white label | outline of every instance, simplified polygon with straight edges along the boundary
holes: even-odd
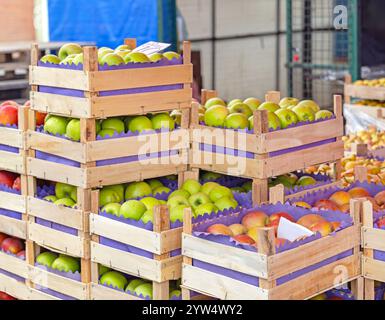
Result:
[[[171,46],[171,44],[163,43],[158,42],[150,41],[134,49],[133,52],[140,52],[145,54],[148,55],[162,51],[167,48]]]
[[[314,233],[308,229],[296,223],[294,223],[283,217],[281,217],[280,220],[278,227],[277,237],[280,238],[285,239],[291,242],[298,240],[302,238],[312,236]]]

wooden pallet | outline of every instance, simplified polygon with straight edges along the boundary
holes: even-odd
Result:
[[[337,286],[336,279],[340,284],[349,282],[360,278],[361,273],[359,248],[360,242],[360,228],[358,222],[358,217],[354,217],[355,223],[354,225],[339,232],[335,235],[319,239],[294,249],[277,254],[275,252],[275,236],[273,228],[261,228],[258,244],[258,253],[251,252],[198,238],[192,235],[191,212],[188,208],[185,212],[182,240],[183,269],[182,282],[184,299],[189,299],[191,290],[216,298],[224,300],[246,299],[251,300],[273,300],[292,299],[301,300],[310,298]],[[254,286],[222,275],[201,269],[192,265],[193,258],[201,261],[259,278],[259,287]],[[276,279],[302,269],[353,248],[354,254],[313,271],[280,285],[276,285]]]
[[[272,132],[268,132],[267,111],[254,111],[254,134],[249,134],[226,129],[212,128],[199,124],[198,115],[198,104],[193,104],[191,117],[192,137],[192,151],[190,155],[190,161],[191,167],[252,179],[256,192],[252,194],[254,203],[260,203],[268,201],[268,178],[303,169],[310,166],[329,162],[335,164],[336,182],[340,175],[340,166],[339,161],[343,156],[343,143],[341,139],[343,132],[342,101],[341,96],[334,96],[334,112],[337,118],[326,121]],[[200,143],[222,147],[227,147],[244,152],[254,153],[254,159],[204,151],[200,150]],[[271,157],[269,153],[297,147],[334,138],[337,141],[317,146],[311,147]],[[266,96],[267,101],[280,102],[280,92],[269,92]],[[202,105],[208,99],[217,96],[216,91],[207,91],[202,94],[204,98]],[[230,147],[228,138],[233,142]]]
[[[99,271],[98,264],[105,265],[124,273],[149,280],[153,282],[153,294],[154,300],[168,300],[169,296],[169,280],[176,280],[181,278],[181,270],[182,256],[170,257],[171,251],[181,248],[181,238],[182,228],[174,229],[170,229],[170,220],[167,206],[160,206],[155,209],[154,216],[154,231],[150,231],[126,224],[110,219],[98,215],[99,209],[99,191],[93,191],[91,204],[94,206],[90,215],[91,250],[92,272],[91,299],[97,300],[106,298],[112,291],[116,291],[111,297],[120,298],[126,300],[138,300],[139,298],[108,288],[99,284]],[[100,244],[99,239],[100,236],[142,249],[147,251],[153,253],[154,258],[152,259],[120,250]]]

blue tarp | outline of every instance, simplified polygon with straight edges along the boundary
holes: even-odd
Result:
[[[106,46],[114,48],[122,43],[123,38],[136,38],[139,45],[149,41],[161,41],[175,44],[176,40],[175,0],[64,0],[48,0],[49,30],[50,41],[89,41],[96,42],[98,46]]]

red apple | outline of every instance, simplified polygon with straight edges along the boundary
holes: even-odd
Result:
[[[0,107],[0,125],[17,125],[18,123],[18,111],[17,107],[9,105],[5,105],[5,106]]]
[[[45,119],[47,115],[46,113],[36,112],[36,126],[39,126],[44,125]]]
[[[281,238],[277,238],[276,237],[275,242],[276,247],[280,247],[284,245],[287,241],[286,239]]]
[[[10,100],[6,101],[4,101],[4,102],[0,104],[0,107],[8,105],[14,106],[18,107],[19,105],[17,102]]]
[[[9,238],[9,236],[3,233],[0,233],[0,248],[2,243],[5,239]]]
[[[335,231],[340,228],[341,224],[341,222],[335,221],[336,222],[331,222],[332,227],[333,231]]]
[[[31,101],[29,100],[27,100],[24,104],[25,107],[30,107],[31,105]]]
[[[24,246],[22,241],[20,239],[14,238],[6,238],[3,242],[2,241],[1,248],[4,252],[8,253],[17,254],[21,251],[24,250]]]
[[[12,188],[15,180],[17,176],[17,175],[14,174],[6,171],[0,171],[0,185],[5,185],[11,188]]]
[[[321,216],[317,214],[309,214],[304,216],[303,216],[296,222],[299,224],[309,229],[314,225],[320,222],[326,222],[326,220]]]
[[[244,244],[248,244],[252,245],[256,243],[255,242],[250,236],[243,234],[239,234],[241,235],[238,235],[232,238],[235,240],[240,243]]]
[[[21,189],[21,181],[20,177],[17,177],[14,181],[12,188],[15,190],[16,190],[20,191]]]
[[[208,233],[216,235],[222,235],[233,236],[233,234],[230,228],[222,224],[215,224],[211,226],[210,226],[207,230]]]
[[[255,227],[265,227],[269,222],[269,218],[264,212],[260,211],[254,211],[256,212],[251,212],[245,215],[242,220],[242,224],[246,227],[247,231]]]
[[[314,206],[314,207],[319,209],[320,210],[325,210],[338,211],[339,209],[338,205],[332,201],[331,200],[323,199],[318,201],[317,201]]]
[[[333,230],[332,224],[326,221],[321,221],[312,225],[309,229],[314,232],[319,232],[323,238],[330,234]]]
[[[15,255],[18,257],[25,260],[26,254],[25,250],[23,250],[19,252]]]
[[[17,300],[17,299],[11,296],[4,292],[1,292],[0,290],[0,300]]]
[[[273,220],[277,220],[279,221],[281,217],[283,217],[292,222],[295,222],[295,220],[289,213],[283,212],[279,212],[272,214],[270,217],[270,222],[275,221]]]
[[[381,228],[385,227],[385,217],[381,217],[377,222],[378,227]]]

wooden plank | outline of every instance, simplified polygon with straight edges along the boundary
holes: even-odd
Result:
[[[5,127],[0,127],[0,135],[2,144],[13,147],[17,148],[22,149],[25,147],[24,140],[24,135],[22,131],[17,129]]]
[[[184,128],[177,131],[149,134],[138,136],[94,141],[86,143],[86,161],[89,162],[108,159],[112,159],[131,156],[141,154],[148,152],[147,146],[151,148],[151,153],[174,150],[187,149],[190,143],[188,139],[183,139],[182,136],[188,136],[188,132]]]
[[[24,282],[17,281],[17,280],[0,273],[0,291],[4,292],[20,300],[28,300],[29,298],[29,293],[30,293],[28,288]]]
[[[134,301],[140,300],[144,300],[140,298],[133,295],[109,288],[99,284],[91,283],[90,287],[91,293],[91,300],[131,300],[129,301],[136,300]]]
[[[345,95],[356,98],[366,99],[373,100],[385,100],[385,88],[381,87],[357,86],[359,85],[350,84],[346,84],[348,85],[345,85]]]
[[[329,184],[320,186],[316,186],[313,188],[307,189],[290,195],[286,195],[285,198],[286,201],[291,199],[295,199],[303,196],[309,193],[311,193],[316,192],[335,187],[342,187],[342,183],[341,181],[337,181]]]
[[[25,221],[15,219],[1,215],[0,216],[0,232],[19,238],[24,239],[28,238],[27,237],[27,225]]]
[[[268,296],[268,291],[246,283],[215,273],[210,272],[202,269],[185,264],[182,265],[183,273],[182,285],[190,290],[194,291],[223,300],[267,300]]]
[[[177,84],[192,83],[193,79],[192,69],[193,70],[192,64],[187,65],[180,65],[160,67],[127,69],[109,71],[97,72],[90,72],[91,82],[90,87],[88,91],[92,91],[96,92],[114,90],[137,88],[143,88],[157,86],[170,85]],[[67,87],[62,85],[61,87]]]
[[[237,248],[209,241],[183,233],[182,236],[182,255],[190,258],[195,259],[222,267],[258,277],[267,278],[268,273],[267,264],[267,256]]]
[[[33,66],[30,66],[30,85],[47,86],[62,88],[73,89],[77,90],[90,91],[90,85],[88,79],[88,74],[82,71],[65,69]]]
[[[53,203],[30,196],[27,198],[28,204],[28,214],[31,216],[37,217],[76,229],[81,231],[84,229],[83,220],[83,212],[80,210],[56,205]]]
[[[305,274],[290,281],[269,290],[269,300],[301,300],[310,298],[318,294],[351,281],[359,276],[360,276],[360,255],[351,256],[334,262],[323,267]]]
[[[362,244],[363,248],[368,249],[372,249],[376,250],[385,251],[385,232],[384,230],[363,226],[362,229]]]
[[[26,199],[24,196],[7,192],[0,191],[0,208],[8,210],[15,211],[21,213],[25,213],[26,211]]]
[[[0,152],[0,168],[4,170],[10,171],[21,174],[25,174],[26,172],[25,163],[23,158],[20,154],[16,153],[1,151]]]
[[[179,279],[181,275],[181,267],[182,257],[180,256],[161,261],[158,261],[109,247],[93,242],[91,242],[91,260],[93,261],[120,271],[139,277],[153,281],[160,282]],[[126,262],[130,260],[130,264]]]
[[[363,256],[362,259],[362,272],[364,277],[368,279],[374,280],[376,281],[385,282],[385,263],[384,261],[376,260],[375,259]]]
[[[300,247],[290,250],[268,257],[268,268],[269,279],[277,279],[281,277],[294,272],[323,261],[355,247],[359,245],[360,241],[360,228],[357,226],[352,226],[336,233],[336,235],[325,237],[300,246]]]
[[[29,288],[28,300],[34,300],[32,301],[39,300],[60,300],[59,298],[52,296],[38,290],[31,288]]]
[[[87,285],[77,281],[63,277],[47,271],[41,269],[36,267],[29,266],[29,278],[35,285],[39,285],[43,287],[51,289],[58,292],[75,298],[81,300],[85,300],[87,295]]]
[[[72,141],[54,136],[47,134],[34,131],[28,129],[27,138],[27,142],[28,148],[44,152],[50,154],[66,158],[77,162],[84,163],[86,162],[86,147],[84,143]]]
[[[84,249],[84,240],[80,236],[76,236],[63,232],[56,230],[34,223],[28,222],[28,234],[29,238],[37,243],[46,247],[55,249],[67,254],[78,257],[84,257],[85,254]]]
[[[29,278],[28,277],[28,266],[25,260],[12,256],[0,251],[0,269],[4,270],[19,276],[25,279]]]

